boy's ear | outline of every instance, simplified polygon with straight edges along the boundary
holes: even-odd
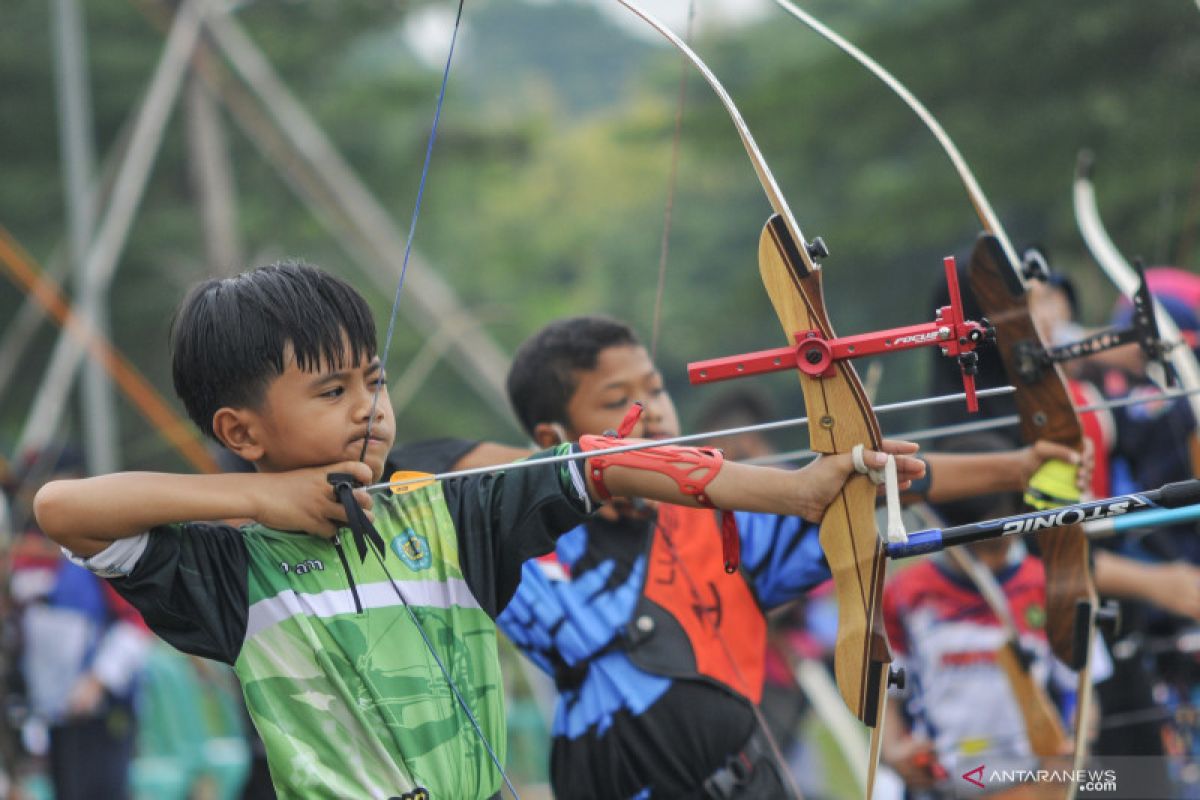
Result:
[[[213,419],[213,430],[216,437],[226,448],[246,461],[255,462],[264,456],[264,448],[255,435],[254,414],[248,409],[240,408],[222,407],[215,412]]]
[[[543,422],[535,425],[533,432],[534,439],[539,448],[545,449],[550,447],[570,441],[562,425],[558,423]]]

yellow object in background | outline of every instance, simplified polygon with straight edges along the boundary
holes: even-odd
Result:
[[[1024,495],[1024,499],[1027,504],[1037,510],[1045,510],[1079,502],[1081,498],[1081,493],[1076,483],[1078,471],[1078,466],[1060,460],[1052,459],[1045,462],[1033,475]]]

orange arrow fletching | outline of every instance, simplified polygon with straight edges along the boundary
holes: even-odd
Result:
[[[429,473],[413,471],[396,471],[390,476],[389,489],[394,494],[405,494],[430,485],[435,482],[434,476]]]

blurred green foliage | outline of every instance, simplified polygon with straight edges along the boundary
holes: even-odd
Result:
[[[650,338],[680,76],[679,56],[652,36],[639,36],[583,2],[493,2],[468,3],[415,245],[509,351],[545,322],[562,315],[595,312],[619,314]],[[1193,101],[1200,72],[1200,13],[1188,2],[931,0],[845,4],[824,0],[809,6],[896,73],[931,108],[961,148],[1016,243],[1038,241],[1080,282],[1087,323],[1102,322],[1115,295],[1078,242],[1070,204],[1071,170],[1079,147],[1097,152],[1100,200],[1114,238],[1128,254],[1197,268],[1195,240],[1200,220],[1200,107]],[[943,254],[964,255],[978,227],[964,192],[937,144],[901,102],[862,68],[780,11],[749,27],[708,26],[700,0],[696,48],[733,93],[808,237],[823,236],[833,254],[826,262],[826,295],[838,331],[849,333],[928,320]],[[405,23],[452,3],[265,1],[243,5],[239,18],[403,229],[407,230],[441,68],[418,59],[406,44]],[[686,421],[721,389],[686,387],[686,361],[775,346],[784,342],[756,275],[756,239],[769,208],[725,112],[697,74],[689,70],[658,356]],[[47,2],[9,0],[0,29],[0,221],[45,263],[65,233]],[[115,342],[168,395],[170,387],[165,341],[172,311],[185,286],[207,274],[180,113],[175,113],[110,299]],[[367,293],[382,320],[389,306],[241,132],[230,127],[241,237],[252,265],[286,255],[303,257],[346,276]],[[161,33],[140,11],[154,0],[85,2],[97,153],[108,152],[141,95],[161,49]],[[450,435],[512,437],[502,412],[483,406],[443,364],[401,415],[399,436]],[[13,445],[56,333],[44,325],[22,365],[21,381],[0,397],[0,451]],[[122,425],[129,467],[180,466],[126,405]],[[880,400],[921,396],[928,360],[915,355],[888,360]],[[418,350],[423,333],[400,324],[389,369],[396,378]],[[755,382],[774,395],[781,412],[800,414],[794,378],[784,375]],[[20,300],[18,291],[0,283],[0,335]]]

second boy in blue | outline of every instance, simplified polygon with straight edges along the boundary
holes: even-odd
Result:
[[[518,592],[497,622],[505,633],[558,684],[559,700],[553,727],[552,784],[558,798],[703,797],[789,797],[789,783],[760,727],[754,708],[761,696],[766,635],[765,611],[794,599],[831,576],[818,542],[818,526],[796,518],[736,513],[742,555],[740,572],[730,576],[723,571],[718,518],[712,510],[616,503],[614,508],[559,538],[554,555],[525,564]],[[649,355],[626,325],[604,318],[574,318],[550,324],[521,347],[509,372],[508,389],[515,412],[539,446],[616,428],[634,400],[645,404],[638,437],[661,438],[680,433],[675,408]]]

